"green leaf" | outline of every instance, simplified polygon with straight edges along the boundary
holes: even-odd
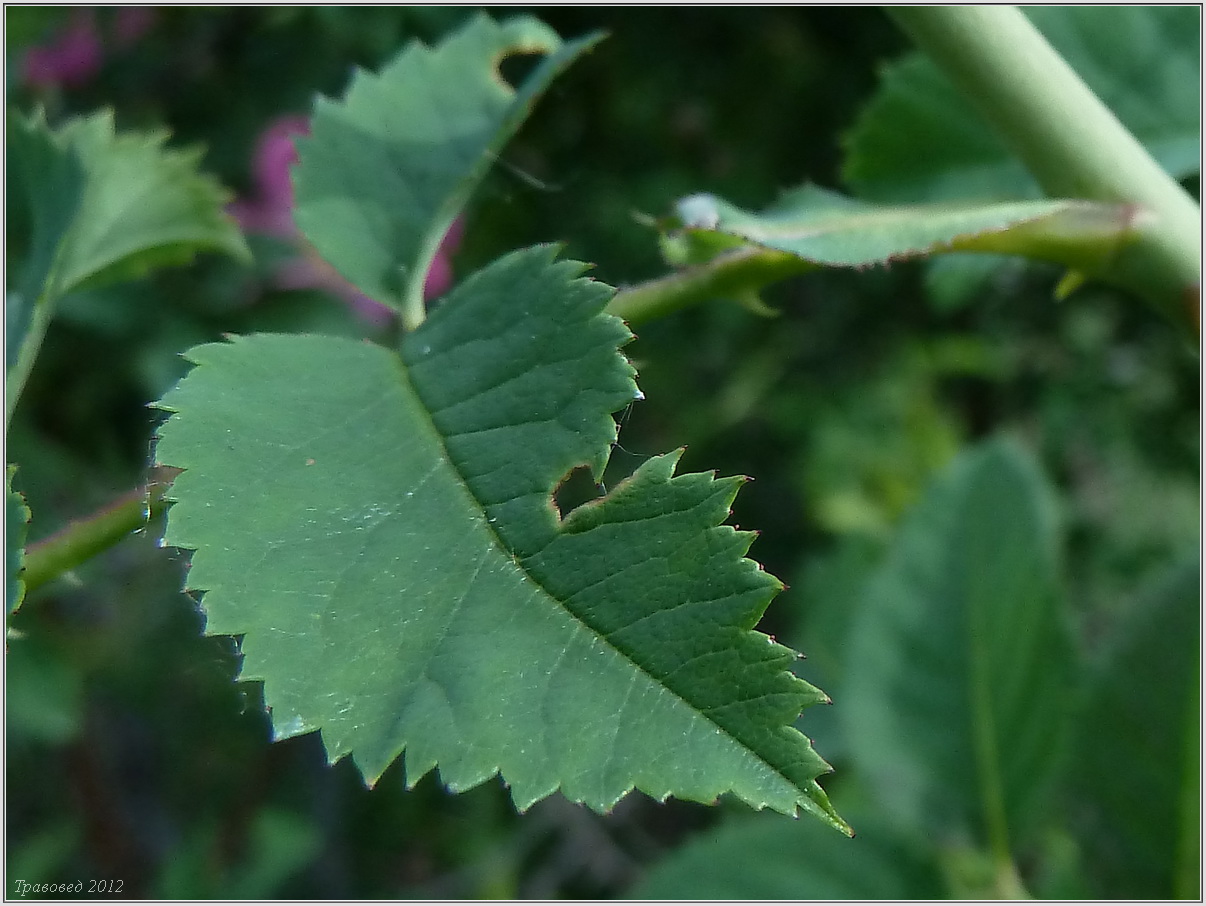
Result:
[[[795,256],[805,263],[819,266],[862,267],[937,253],[976,251],[1019,254],[1054,260],[1089,272],[1109,258],[1128,229],[1130,216],[1123,206],[1074,201],[1037,201],[996,204],[960,204],[883,206],[862,202],[810,184],[785,194],[776,205],[759,214],[747,212],[711,195],[697,194],[678,202],[676,219],[701,242],[716,232]]]
[[[61,744],[77,735],[81,730],[84,710],[84,671],[78,659],[37,632],[8,639],[6,646],[6,725],[10,743]]]
[[[596,35],[565,43],[544,24],[527,16],[498,24],[482,13],[433,50],[416,41],[378,74],[357,71],[343,101],[318,100],[314,113],[311,138],[299,141],[296,223],[325,259],[366,295],[403,312],[412,328],[423,319],[423,281],[441,240],[501,150],[553,78],[602,36]],[[517,91],[504,81],[497,68],[504,57],[514,54],[544,54],[543,60]]]
[[[168,900],[211,899],[272,899],[290,878],[303,872],[319,852],[323,841],[318,828],[311,822],[280,809],[268,807],[251,818],[244,850],[240,850],[241,859],[233,864],[227,864],[228,855],[221,827],[203,826],[179,844],[169,858],[163,860],[164,867],[155,885],[155,898]]]
[[[998,439],[960,454],[905,520],[886,564],[869,580],[851,636],[842,704],[853,759],[874,780],[881,804],[911,826],[929,826],[948,837],[962,831],[986,842],[997,857],[1008,857],[1011,839],[1023,835],[1060,756],[1070,650],[1059,608],[1056,525],[1050,493],[1032,458],[1010,442]]]
[[[24,567],[25,545],[27,529],[31,514],[22,495],[13,490],[13,479],[17,466],[8,465],[6,475],[6,516],[5,523],[6,545],[6,613],[10,615],[19,608],[24,598],[25,586],[21,573]]]
[[[873,900],[940,899],[946,891],[936,866],[918,845],[868,813],[854,821],[858,836],[846,840],[811,822],[791,822],[777,816],[751,816],[729,822],[690,841],[659,864],[629,893],[630,898],[642,900],[692,899],[699,900]]]
[[[164,149],[166,133],[115,133],[113,114],[107,110],[51,130],[40,112],[28,119],[16,114],[10,117],[8,160],[11,184],[19,188],[28,211],[32,234],[22,273],[6,299],[7,414],[10,418],[59,298],[82,286],[139,276],[151,268],[186,262],[199,250],[212,250],[247,258],[249,254],[235,223],[222,211],[228,196],[214,180],[198,172],[201,151]]]
[[[795,814],[798,805],[842,827],[814,778],[829,768],[791,725],[802,708],[825,696],[788,672],[795,655],[752,628],[781,584],[743,556],[754,536],[721,524],[742,480],[674,472],[679,453],[652,458],[612,492],[559,518],[550,495],[576,465],[600,475],[617,434],[611,414],[639,398],[631,368],[616,349],[632,337],[620,320],[601,314],[612,290],[579,277],[582,265],[555,261],[552,248],[534,248],[509,255],[461,283],[399,351],[327,337],[259,335],[195,348],[187,356],[198,365],[160,405],[176,414],[163,426],[157,459],[187,469],[174,483],[166,542],[196,550],[188,582],[204,593],[208,632],[243,635],[244,678],[262,679],[278,738],[320,729],[331,760],[349,753],[371,783],[402,751],[411,785],[437,765],[448,788],[463,791],[501,772],[521,809],[556,790],[602,811],[635,787],[660,800],[670,795],[707,802],[729,791],[752,805]]]
[[[880,91],[864,111],[848,139],[844,178],[857,194],[876,201],[895,202],[963,198],[1008,199],[1038,197],[1038,185],[969,103],[927,58],[914,52],[886,69]],[[1200,153],[1200,9],[1189,6],[1065,6],[1025,7],[1026,14],[1101,99],[1171,175],[1181,179],[1197,172]]]
[[[1080,715],[1074,772],[1070,774],[1082,841],[1096,891],[1114,898],[1199,898],[1200,808],[1200,560],[1196,557],[1168,571],[1155,586],[1139,596],[1128,618],[1118,626],[1104,656],[1093,667],[1089,698]]]

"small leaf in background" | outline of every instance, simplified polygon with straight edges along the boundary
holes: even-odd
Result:
[[[915,202],[957,199],[1012,199],[1037,197],[1040,193],[1032,177],[936,66],[917,52],[886,68],[880,89],[848,137],[844,178],[858,195],[881,202]],[[1200,155],[1200,9],[1195,6],[1111,6],[1025,6],[1027,16],[1109,108],[1175,179],[1196,173]]]
[[[321,834],[312,822],[279,809],[268,807],[256,814],[250,827],[244,857],[238,864],[224,866],[225,870],[216,876],[213,865],[223,863],[223,841],[218,828],[205,827],[200,830],[180,848],[156,882],[155,899],[238,899],[253,900],[270,898],[292,877],[304,870],[319,852],[322,842]]]
[[[1096,895],[1126,898],[1199,898],[1200,826],[1200,560],[1195,558],[1169,571],[1153,588],[1138,596],[1130,613],[1117,627],[1107,653],[1094,665],[1088,702],[1080,714],[1074,768],[1070,775],[1073,793],[1071,808],[1087,862],[1094,866],[1091,881]]]
[[[812,822],[791,822],[775,815],[743,816],[691,840],[660,863],[629,893],[629,898],[643,900],[886,900],[935,899],[944,896],[943,882],[935,864],[915,841],[910,841],[869,812],[855,812],[842,808],[855,819],[856,837],[847,840]]]
[[[862,267],[939,253],[976,251],[1017,254],[1050,259],[1088,271],[1104,259],[1126,233],[1131,215],[1121,206],[1075,201],[1032,201],[994,204],[878,205],[857,200],[813,185],[806,185],[785,194],[774,206],[760,213],[749,213],[713,195],[697,194],[678,202],[677,219],[690,233],[719,233],[796,256],[806,264],[840,267]]]
[[[9,639],[6,644],[5,664],[6,674],[6,727],[10,744],[61,744],[80,733],[83,715],[84,671],[71,652],[50,642],[40,633],[35,632],[25,636]]]
[[[961,454],[905,520],[886,564],[870,579],[851,635],[842,703],[848,740],[855,765],[866,772],[885,809],[915,827],[930,826],[941,840],[977,839],[999,854],[1023,837],[1059,760],[1065,725],[1070,648],[1061,614],[1057,569],[1059,542],[1050,492],[1032,458],[1011,442],[996,439]]]
[[[9,465],[6,471],[6,509],[5,524],[6,546],[6,613],[10,615],[21,606],[24,595],[24,583],[21,577],[23,566],[27,528],[31,515],[23,497],[19,492],[14,491],[12,481],[17,467]]]
[[[222,211],[227,195],[215,181],[199,172],[200,151],[165,149],[166,133],[116,133],[112,112],[102,112],[51,130],[40,113],[29,119],[16,115],[10,116],[9,155],[10,178],[25,197],[17,200],[32,223],[32,236],[16,291],[10,290],[10,302],[17,305],[7,316],[6,367],[8,371],[7,412],[10,416],[42,340],[57,300],[80,286],[140,276],[155,267],[188,262],[197,251],[210,250],[245,258],[249,254],[235,223]]]
[[[436,767],[448,788],[463,791],[501,773],[521,809],[555,791],[604,811],[634,787],[660,800],[670,795],[707,802],[728,791],[752,805],[794,814],[799,806],[843,828],[814,778],[829,769],[791,722],[824,694],[789,673],[795,654],[752,629],[781,584],[743,556],[754,536],[723,525],[741,479],[674,473],[678,454],[651,458],[613,492],[558,518],[551,494],[576,465],[601,475],[616,436],[612,413],[639,398],[631,367],[616,350],[631,337],[620,320],[601,314],[612,292],[540,246],[506,256],[462,283],[395,354],[377,346],[322,337],[259,335],[192,349],[197,367],[159,405],[176,414],[162,427],[157,458],[187,470],[175,480],[166,542],[196,551],[188,582],[203,593],[209,632],[243,635],[244,678],[262,678],[278,738],[320,730],[332,761],[350,752],[370,783],[404,750],[409,783]]]
[[[367,296],[406,313],[412,327],[422,320],[423,282],[441,241],[481,179],[552,79],[600,38],[596,35],[566,43],[540,21],[526,17],[496,24],[483,13],[432,50],[416,41],[378,74],[357,71],[343,101],[319,100],[311,125],[312,137],[298,143],[301,162],[296,172],[297,224],[324,259]],[[504,57],[514,54],[543,54],[545,58],[516,91],[503,80],[497,67]]]

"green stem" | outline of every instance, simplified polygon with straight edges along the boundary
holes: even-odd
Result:
[[[1118,258],[1111,272],[1103,276],[1140,294],[1196,337],[1200,283],[1201,213],[1193,199],[1159,166],[1016,7],[990,6],[888,7],[887,12],[972,101],[1051,196],[1137,204],[1152,216],[1140,224],[1139,236]]]
[[[724,253],[704,264],[684,269],[647,282],[623,289],[609,303],[607,311],[634,325],[666,315],[693,304],[718,297],[747,295],[751,286],[760,286],[815,269],[815,265],[787,253],[749,246]]]
[[[163,495],[180,470],[167,467],[158,467],[152,470],[151,479],[145,487],[129,492],[98,512],[73,522],[54,534],[28,548],[25,555],[23,578],[28,593],[54,579],[121,541],[144,526],[165,507]]]

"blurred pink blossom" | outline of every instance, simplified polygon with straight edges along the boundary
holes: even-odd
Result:
[[[100,34],[97,28],[93,8],[77,9],[68,24],[55,35],[48,43],[30,48],[26,53],[24,61],[24,79],[28,84],[38,87],[57,85],[76,87],[86,84],[94,78],[101,68],[103,52]]]
[[[280,265],[275,276],[277,285],[283,288],[322,288],[339,295],[359,314],[376,323],[383,323],[391,317],[390,309],[360,292],[323,260],[300,233],[293,220],[294,194],[289,170],[298,159],[293,136],[309,134],[308,121],[301,117],[290,116],[277,119],[265,129],[257,141],[252,163],[252,173],[255,189],[251,197],[233,202],[227,209],[246,232],[272,236],[294,242],[302,254]],[[447,232],[425,278],[424,295],[429,298],[443,294],[452,284],[451,254],[459,244],[462,233],[462,223],[458,218]]]
[[[39,88],[55,86],[78,88],[90,83],[100,71],[106,55],[105,41],[99,28],[95,8],[77,8],[72,14],[68,23],[42,45],[29,48],[23,62],[23,78],[27,84]],[[121,6],[115,8],[112,24],[112,45],[124,49],[140,41],[154,25],[157,13],[154,7]]]

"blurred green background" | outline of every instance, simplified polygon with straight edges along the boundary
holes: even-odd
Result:
[[[800,672],[835,696],[835,706],[807,711],[799,725],[837,770],[825,783],[873,853],[874,897],[972,895],[983,872],[975,841],[950,845],[939,858],[920,832],[877,810],[873,788],[852,761],[840,690],[859,665],[846,656],[864,579],[883,563],[903,517],[962,448],[1004,430],[1034,452],[1058,495],[1063,591],[1079,663],[1094,664],[1170,584],[1192,598],[1199,515],[1198,359],[1168,325],[1131,298],[1093,286],[1054,302],[1055,268],[1009,265],[964,305],[943,304],[919,262],[861,272],[823,272],[773,287],[765,297],[781,314],[764,319],[722,299],[643,326],[630,348],[647,399],[627,412],[607,484],[650,454],[687,445],[684,468],[754,476],[736,501],[733,522],[762,533],[751,554],[792,586],[773,603],[761,627],[808,654]],[[397,769],[368,792],[349,763],[327,766],[316,736],[272,744],[258,686],[231,682],[238,668],[232,640],[202,637],[200,609],[180,588],[185,555],[156,544],[157,525],[32,596],[10,623],[22,641],[6,654],[8,895],[14,880],[123,879],[125,897],[418,898],[688,896],[844,896],[856,887],[817,888],[807,866],[846,841],[830,832],[723,803],[718,808],[632,796],[601,817],[554,797],[517,816],[500,782],[452,797],[430,775],[408,792]],[[608,284],[622,286],[664,273],[655,233],[633,215],[665,213],[684,194],[706,190],[753,209],[806,179],[841,189],[842,140],[877,87],[877,71],[908,46],[876,8],[543,8],[533,11],[566,37],[602,28],[611,36],[555,84],[474,200],[453,268],[462,275],[516,246],[559,240]],[[44,105],[52,122],[111,105],[120,129],[170,127],[176,144],[204,144],[206,168],[240,196],[253,193],[256,138],[279,116],[305,114],[316,93],[339,94],[353,66],[378,67],[412,38],[434,41],[473,12],[470,8],[334,7],[147,8],[134,24],[120,8],[6,8],[9,107]],[[71,297],[58,312],[7,437],[7,457],[33,513],[31,542],[106,504],[144,479],[158,414],[148,408],[186,369],[178,353],[196,343],[254,329],[373,332],[346,304],[318,289],[279,290],[268,277],[281,245],[260,238],[253,267],[215,258]],[[1050,896],[1171,896],[1167,846],[1124,828],[1101,844],[1097,801],[1070,782],[1052,794],[1049,819],[1016,856],[1030,892]],[[64,84],[29,79],[27,55],[86,25],[100,41],[96,65]],[[1191,618],[1174,637],[1158,626],[1134,660],[1142,665],[1198,638]],[[743,885],[752,852],[766,858],[781,886]],[[706,864],[738,886],[682,886]],[[21,254],[21,236],[9,236],[10,263]],[[1072,686],[1090,688],[1088,666]]]

